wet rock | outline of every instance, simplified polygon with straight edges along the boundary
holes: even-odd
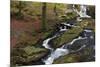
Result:
[[[94,32],[90,29],[85,29],[84,31],[80,33],[80,36],[83,37],[87,37],[91,38],[91,36],[94,36]]]
[[[87,41],[88,41],[86,45],[87,45],[87,46],[78,52],[81,56],[81,57],[80,61],[85,62],[91,61],[95,61],[95,40],[93,39],[87,39]]]
[[[95,19],[95,6],[89,6],[87,10],[87,14],[93,18]]]
[[[80,62],[86,62],[95,61],[95,37],[94,33],[92,29],[84,29],[81,34],[80,37],[83,39],[76,39],[72,44],[70,43],[65,44],[63,48],[66,49],[67,49],[71,52],[69,54],[58,58],[54,61],[54,64],[67,63]]]
[[[67,46],[68,49],[71,50],[75,51],[79,49],[83,46],[89,47],[92,46],[90,47],[94,46],[95,42],[94,41],[96,40],[88,38],[86,39],[81,39],[76,41],[71,45]]]
[[[59,37],[54,39],[52,42],[52,47],[56,48],[61,46],[66,43],[70,42],[75,38],[78,36],[79,36],[79,35],[83,30],[84,27],[87,26],[88,22],[80,22],[82,23],[77,23],[77,27],[75,27],[65,32],[60,36]]]
[[[71,53],[69,54],[56,59],[54,62],[54,64],[68,63],[82,62],[88,62],[95,61],[95,51],[93,46],[91,46],[93,47],[89,46],[87,47],[86,47],[81,50],[77,52],[77,51],[73,53]]]
[[[54,64],[66,63],[70,63],[81,62],[86,62],[95,61],[95,49],[94,45],[95,47],[94,43],[95,45],[94,41],[96,40],[90,39],[85,39],[81,40],[77,40],[77,41],[72,44],[74,45],[70,45],[70,43],[67,47],[63,47],[69,49],[70,53],[71,54],[66,55],[56,59],[54,62]],[[80,49],[83,45],[87,45],[80,50],[77,49]],[[78,51],[77,52],[77,50],[78,50]],[[73,51],[75,52],[72,52]]]

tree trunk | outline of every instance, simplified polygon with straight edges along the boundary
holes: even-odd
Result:
[[[17,13],[18,19],[22,19],[22,10],[23,6],[22,8],[22,3],[23,2],[19,1],[18,8],[18,12]]]
[[[44,3],[46,2],[42,3],[42,31],[46,31],[46,3]]]
[[[58,16],[56,4],[54,6],[54,10],[55,16]]]

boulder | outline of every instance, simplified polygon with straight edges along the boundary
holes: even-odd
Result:
[[[21,65],[26,64],[26,65],[33,62],[37,62],[37,61],[42,60],[40,59],[47,55],[49,51],[48,50],[44,48],[40,48],[32,46],[27,46],[23,48],[13,48],[11,54],[12,54],[11,57],[11,61],[13,65]],[[33,63],[33,64],[34,64],[35,63]]]
[[[70,55],[66,55],[59,58],[54,61],[53,64],[57,64],[68,63],[79,62],[80,56],[79,56],[76,54],[68,54]]]
[[[70,42],[75,38],[79,36],[79,35],[88,24],[88,22],[86,21],[82,22],[79,22],[75,25],[78,27],[74,27],[65,32],[60,36],[57,38],[53,39],[51,43],[52,43],[52,47],[55,48],[61,47],[62,45]]]
[[[54,64],[68,63],[82,62],[86,62],[95,61],[95,46],[94,48],[95,44],[94,46],[95,42],[94,41],[96,40],[93,39],[88,39],[90,38],[87,39],[79,40],[72,44],[73,45],[69,47],[71,48],[67,47],[67,50],[68,48],[71,52],[71,50],[75,51],[67,55],[60,57],[55,60],[54,59]],[[82,46],[85,45],[87,45],[85,47],[78,51],[76,50],[78,49]]]

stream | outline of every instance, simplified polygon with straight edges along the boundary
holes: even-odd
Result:
[[[59,27],[60,30],[59,31],[60,33],[59,33],[58,33],[51,37],[43,41],[42,47],[43,45],[45,48],[50,50],[52,52],[44,59],[41,60],[46,64],[52,64],[54,60],[62,56],[66,55],[70,53],[81,51],[83,49],[88,45],[86,44],[84,44],[80,45],[82,44],[78,45],[80,47],[74,50],[71,50],[76,47],[77,47],[77,45],[73,44],[79,42],[80,40],[80,43],[83,39],[83,42],[87,42],[89,40],[94,38],[92,30],[88,29],[84,29],[84,30],[79,37],[78,37],[74,39],[70,42],[66,44],[65,43],[62,47],[54,49],[49,46],[51,45],[47,43],[51,42],[49,41],[57,37],[59,37],[59,36],[62,31],[63,32],[67,31],[66,32],[70,29],[67,28],[72,27],[78,27],[76,26],[65,23],[62,24],[65,26],[61,27],[63,26]],[[93,43],[93,47],[94,49],[94,45]],[[85,40],[87,41],[84,41]]]
[[[52,37],[45,40],[44,40],[42,45],[46,48],[50,50],[51,51],[50,55],[47,55],[49,56],[45,59],[43,59],[43,62],[46,64],[52,64],[54,60],[60,57],[61,56],[65,55],[69,53],[69,50],[67,49],[63,49],[63,46],[54,50],[54,49],[50,47],[50,44],[48,44],[50,40],[51,40],[59,36],[60,34],[61,33],[57,34],[59,33],[56,34]],[[63,28],[62,26],[58,28],[60,29],[59,32],[64,32],[68,30],[67,27],[68,26],[69,28],[70,24],[65,24],[65,22]]]
[[[59,48],[53,49],[55,48],[51,48],[49,42],[53,39],[60,36],[62,32],[66,32],[65,31],[67,32],[70,28],[74,27],[78,27],[73,25],[75,24],[69,23],[61,23],[60,28],[59,26],[59,31],[53,36],[43,41],[42,47],[43,45],[45,48],[50,50],[51,51],[49,55],[44,59],[41,60],[46,64],[51,64],[55,61],[54,60],[62,56],[66,55],[70,53],[82,51],[84,51],[84,48],[88,47],[93,49],[93,53],[92,58],[94,58],[95,54],[94,50],[95,52],[95,46],[94,48],[95,45],[95,41],[94,43],[95,39],[94,35],[91,29],[84,29],[84,31],[80,34],[82,35],[80,35],[76,38],[74,39],[70,42],[66,44],[65,44]],[[81,5],[80,7],[80,11],[78,12],[77,8],[76,10],[73,4],[73,8],[74,12],[75,12],[81,17],[76,17],[79,18],[89,18],[91,17],[87,15],[86,10],[87,9],[85,5]]]

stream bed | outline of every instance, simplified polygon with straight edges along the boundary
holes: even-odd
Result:
[[[49,46],[52,44],[49,44],[50,41],[55,38],[59,37],[61,34],[59,34],[62,32],[63,32],[67,31],[66,32],[70,29],[67,29],[69,26],[72,27],[76,27],[76,26],[64,23],[66,24],[63,25],[66,25],[62,28],[60,27],[59,33],[55,34],[55,35],[43,41],[42,47],[43,45],[45,48],[50,50],[50,54],[44,59],[41,60],[46,64],[51,64],[55,61],[53,60],[59,59],[59,57],[72,53],[75,53],[76,51],[76,53],[81,51],[81,52],[85,50],[83,49],[88,47],[93,49],[92,59],[93,57],[94,59],[95,51],[95,46],[94,48],[95,44],[94,40],[95,42],[94,38],[95,40],[94,34],[91,29],[84,29],[84,31],[76,38],[71,41],[72,42],[67,43],[60,47],[55,49]],[[68,27],[66,27],[67,25]]]

